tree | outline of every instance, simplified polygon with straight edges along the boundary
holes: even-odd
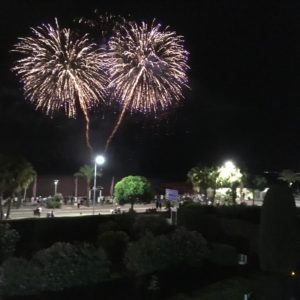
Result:
[[[267,183],[268,183],[266,178],[263,176],[259,175],[255,175],[247,174],[249,175],[245,176],[245,184],[248,189],[251,189],[253,194],[252,202],[253,206],[255,202],[255,190],[257,190],[262,191],[265,187],[266,189]]]
[[[200,164],[196,165],[198,166],[191,168],[187,175],[188,179],[193,185],[193,187],[194,191],[198,192],[203,191],[206,197],[207,195],[207,190],[208,188],[212,188],[214,192],[213,194],[215,196],[215,191],[217,187],[216,181],[218,176],[218,171],[216,167],[203,166]],[[213,200],[214,202],[214,196],[213,197],[212,201]]]
[[[81,166],[78,172],[73,175],[75,176],[84,177],[86,181],[86,187],[87,197],[86,204],[89,205],[90,195],[91,182],[94,176],[94,169],[90,165],[84,164],[86,165]]]
[[[196,166],[189,170],[187,174],[188,181],[192,183],[194,192],[200,193],[200,188],[202,180],[202,176],[200,175],[203,175],[202,171],[202,167],[198,166]]]
[[[300,181],[300,173],[297,173],[291,170],[287,169],[283,170],[279,173],[278,179],[288,183],[291,188],[292,184],[296,182],[296,181]]]
[[[115,190],[114,195],[116,200],[119,204],[130,203],[131,205],[131,209],[133,209],[133,206],[136,200],[140,200],[146,202],[148,202],[152,200],[154,196],[154,193],[150,183],[145,177],[141,176],[127,176],[120,180],[115,186]]]
[[[226,163],[218,168],[217,186],[222,187],[226,187],[231,189],[231,199],[232,203],[235,203],[236,199],[236,190],[239,185],[242,184],[243,180],[243,175],[241,172],[241,170],[230,161],[227,161]]]
[[[94,168],[91,166],[86,164],[81,167],[80,168],[78,172],[74,174],[75,178],[80,177],[84,177],[86,181],[87,197],[86,205],[89,205],[90,195],[91,183],[93,179],[94,175]],[[103,175],[99,172],[97,172],[96,176],[101,176]],[[78,184],[77,182],[76,184]]]
[[[6,218],[9,218],[11,203],[11,198],[18,194],[27,189],[30,184],[35,180],[36,173],[32,165],[28,161],[21,157],[17,157],[0,155],[0,218],[3,219],[3,212],[2,201],[4,196],[8,196]]]
[[[30,184],[34,182],[37,176],[37,174],[36,172],[30,164],[28,164],[27,168],[24,169],[22,175],[24,177],[22,181],[22,187],[24,192],[23,195],[23,201],[27,200],[26,199],[26,196],[27,190],[30,185]],[[19,201],[19,206],[21,203],[21,201]]]
[[[203,192],[206,197],[207,195],[207,189],[210,188],[213,190],[212,202],[214,202],[214,200],[216,192],[217,184],[218,172],[217,167],[211,166],[205,166],[201,164],[198,164],[197,166],[189,170],[188,174],[187,175],[188,179],[193,185],[194,192],[195,191],[199,193],[201,191]]]

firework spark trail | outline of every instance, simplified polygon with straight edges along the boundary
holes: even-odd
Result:
[[[186,74],[188,69],[187,60],[188,54],[183,45],[184,41],[182,37],[166,29],[162,30],[160,25],[142,23],[141,25],[134,22],[130,22],[123,25],[110,40],[108,44],[108,52],[106,60],[106,65],[109,72],[109,83],[108,88],[111,92],[112,97],[122,104],[122,110],[117,122],[111,134],[106,143],[106,150],[120,126],[126,111],[148,113],[156,113],[161,110],[165,110],[171,106],[180,102],[183,97],[182,88],[187,86],[188,79]]]
[[[107,80],[103,67],[103,53],[97,46],[89,40],[87,35],[80,37],[76,36],[71,30],[66,28],[60,29],[56,19],[54,27],[49,24],[40,26],[32,29],[33,37],[20,38],[13,51],[21,54],[23,58],[17,60],[12,70],[19,76],[22,83],[25,96],[28,99],[35,105],[36,109],[44,111],[48,115],[52,115],[56,111],[63,110],[68,118],[76,118],[77,114],[76,106],[77,102],[84,116],[86,124],[86,142],[88,147],[92,149],[89,139],[89,119],[88,110],[99,103],[104,99]]]
[[[123,119],[125,115],[126,109],[127,111],[128,106],[130,103],[128,100],[124,105],[120,115],[116,124],[114,127],[112,132],[107,141],[105,146],[105,150],[104,152],[106,153],[111,142],[121,124]],[[138,82],[142,74],[142,69],[141,69],[139,74],[136,79],[132,89],[131,90],[131,94],[128,98],[130,101],[131,97],[132,99],[133,93]]]

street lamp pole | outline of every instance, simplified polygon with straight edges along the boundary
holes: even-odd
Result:
[[[57,187],[59,180],[55,179],[57,180],[54,180],[54,195],[58,194],[57,193]]]
[[[99,155],[97,156],[96,156],[94,164],[94,177],[93,194],[93,216],[95,212],[96,193],[96,189],[97,177],[97,165],[102,165],[105,161],[105,160],[104,156],[100,155]]]

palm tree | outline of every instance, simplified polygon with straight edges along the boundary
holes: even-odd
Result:
[[[207,189],[210,188],[214,191],[213,193],[213,197],[212,202],[214,201],[214,197],[216,188],[217,188],[216,184],[218,175],[217,167],[213,167],[203,166],[199,164],[198,166],[194,167],[188,172],[187,176],[189,181],[193,184],[193,188],[195,192],[198,192],[202,191],[206,197],[207,195]]]
[[[27,200],[26,199],[26,196],[27,190],[31,183],[32,183],[36,180],[37,174],[30,163],[27,163],[27,166],[23,166],[25,167],[20,175],[21,177],[22,175],[21,185],[21,189],[23,189],[23,201]],[[20,198],[18,206],[22,205],[21,204],[21,198]]]
[[[188,181],[192,183],[194,192],[200,193],[198,192],[200,192],[201,174],[201,167],[197,166],[189,170],[187,174],[188,180]]]
[[[295,181],[300,181],[300,173],[297,173],[291,170],[287,169],[283,170],[279,173],[278,179],[284,181],[288,183],[289,187],[291,187],[293,183],[297,182]]]
[[[3,219],[3,211],[2,204],[3,196],[6,195],[8,196],[6,217],[8,220],[11,206],[11,199],[16,195],[27,189],[30,184],[34,179],[36,175],[36,173],[31,164],[22,157],[12,157],[0,155],[0,219]]]
[[[86,188],[87,196],[87,200],[86,202],[87,206],[89,205],[90,195],[90,190],[91,184],[94,174],[94,169],[90,165],[84,164],[86,165],[81,166],[78,172],[73,175],[75,176],[84,177],[86,181]]]

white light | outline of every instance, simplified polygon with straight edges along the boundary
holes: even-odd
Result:
[[[105,160],[105,157],[101,155],[98,155],[95,159],[96,164],[100,165],[104,164]]]
[[[235,167],[234,163],[231,161],[226,161],[224,165],[227,170],[233,170]]]

